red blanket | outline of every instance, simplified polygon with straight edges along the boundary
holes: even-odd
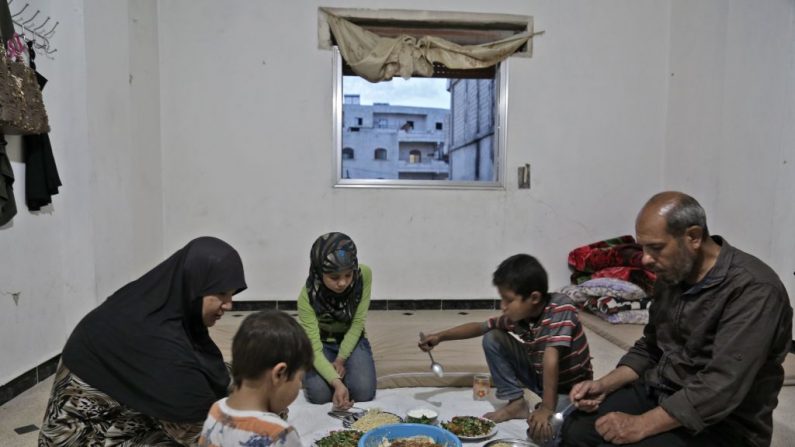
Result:
[[[612,277],[635,283],[648,292],[652,289],[655,278],[653,273],[643,268],[642,261],[642,249],[629,234],[615,238],[607,239],[576,248],[569,253],[568,262],[573,271],[570,281],[574,284],[578,284],[592,278],[603,277]]]

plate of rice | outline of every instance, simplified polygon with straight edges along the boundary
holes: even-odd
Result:
[[[366,412],[357,414],[355,418],[347,418],[343,420],[343,425],[347,428],[363,432],[367,432],[375,428],[385,425],[398,423],[402,422],[402,418],[394,413],[386,412],[378,408],[374,408],[366,411]]]

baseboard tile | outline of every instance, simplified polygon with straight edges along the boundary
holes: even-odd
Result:
[[[0,405],[4,404],[25,391],[31,388],[40,382],[46,379],[56,372],[57,366],[60,360],[61,355],[59,354],[29,370],[4,385],[0,386]]]
[[[500,300],[492,299],[457,300],[451,299],[423,299],[419,300],[389,299],[383,300],[372,300],[370,304],[370,310],[399,310],[403,311],[428,310],[475,310],[479,309],[492,310],[499,310],[500,306]],[[268,301],[233,301],[233,311],[248,311],[272,309],[276,309],[288,311],[293,311],[297,310],[297,302],[294,300],[270,300]]]

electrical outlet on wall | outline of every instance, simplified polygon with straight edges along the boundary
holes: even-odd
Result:
[[[518,168],[518,189],[530,189],[530,164],[528,163]]]

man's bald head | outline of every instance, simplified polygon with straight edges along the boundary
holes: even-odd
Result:
[[[706,215],[704,210],[698,202],[692,197],[681,192],[673,191],[667,191],[656,194],[648,200],[638,215],[636,223],[657,216],[662,217],[665,221],[668,233],[674,237],[678,237],[683,235],[687,229],[693,226],[700,226],[703,230],[702,238],[705,239],[709,236],[706,220]]]

